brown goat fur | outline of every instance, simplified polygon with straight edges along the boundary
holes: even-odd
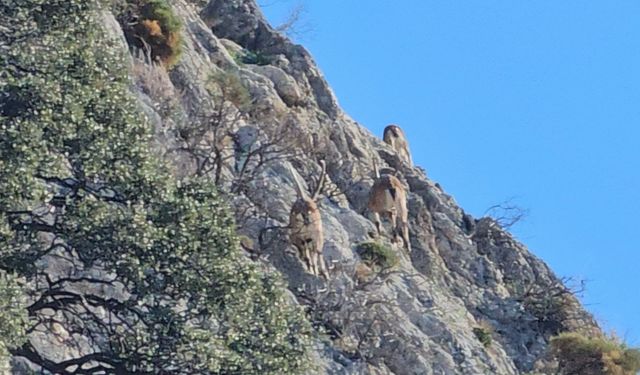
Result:
[[[290,171],[293,176],[298,196],[291,209],[289,226],[290,228],[290,241],[298,250],[300,255],[306,266],[308,271],[317,276],[321,276],[328,280],[328,273],[323,257],[324,237],[322,221],[320,211],[316,202],[323,183],[326,171],[324,162],[322,162],[322,174],[315,192],[311,197],[304,191],[301,181],[293,170]]]
[[[410,152],[409,147],[408,141],[404,133],[400,127],[396,125],[389,125],[384,129],[383,138],[384,142],[388,144],[398,153],[402,160],[403,160],[410,165],[412,165],[412,160]]]
[[[390,175],[385,175],[377,178],[371,189],[368,202],[368,208],[374,217],[374,222],[379,235],[381,234],[381,217],[388,217],[393,229],[393,241],[397,242],[399,234],[402,239],[405,249],[410,252],[411,248],[409,236],[407,200],[407,194],[405,188],[397,177]]]

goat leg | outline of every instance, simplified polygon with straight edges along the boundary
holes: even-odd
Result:
[[[322,252],[319,252],[315,255],[317,255],[317,263],[320,269],[320,275],[322,275],[328,281],[329,277],[328,273]]]
[[[381,219],[379,213],[375,212],[373,214],[374,219],[374,223],[376,227],[378,235],[379,236],[381,236],[382,232],[381,231]]]

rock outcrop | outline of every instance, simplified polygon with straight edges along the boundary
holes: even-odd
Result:
[[[270,27],[254,0],[212,0],[203,8],[185,0],[171,0],[172,8],[183,24],[183,52],[178,64],[167,72],[162,66],[149,63],[132,49],[130,64],[134,91],[143,109],[156,128],[156,149],[172,166],[177,176],[199,172],[199,158],[182,151],[185,139],[181,131],[212,117],[221,107],[225,115],[202,135],[220,155],[209,173],[228,195],[248,257],[284,275],[295,301],[308,307],[309,316],[318,330],[326,333],[327,340],[319,340],[315,349],[320,374],[516,374],[532,372],[544,355],[550,337],[564,330],[600,331],[596,323],[553,272],[491,218],[473,219],[419,167],[408,166],[394,150],[345,114],[309,53]],[[286,236],[290,208],[296,198],[294,183],[285,167],[290,163],[313,189],[320,170],[318,160],[326,160],[328,177],[319,205],[324,225],[324,255],[331,278],[327,282],[308,273]],[[409,255],[403,252],[402,243],[392,245],[390,228],[382,238],[374,238],[376,229],[365,213],[369,189],[373,183],[374,162],[387,173],[394,173],[407,188],[411,247]],[[359,244],[377,241],[397,254],[398,262],[391,268],[362,261]],[[250,95],[250,101],[233,101],[219,93],[229,85],[211,78],[232,72]],[[104,30],[128,48],[114,14],[104,13]],[[237,135],[240,128],[256,130],[255,139]],[[242,56],[258,56],[259,64]]]

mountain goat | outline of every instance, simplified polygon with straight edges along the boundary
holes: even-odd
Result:
[[[411,155],[409,150],[409,146],[408,142],[404,133],[400,127],[396,125],[389,125],[384,129],[383,138],[384,142],[388,144],[398,153],[402,160],[403,160],[411,166],[412,164],[412,160]]]
[[[324,183],[326,172],[326,165],[324,161],[320,162],[322,170],[318,183],[313,194],[310,197],[305,190],[295,171],[289,166],[291,174],[294,180],[298,198],[294,203],[291,209],[289,226],[290,228],[290,241],[298,250],[302,259],[305,263],[308,271],[317,276],[321,276],[328,280],[328,274],[323,255],[324,237],[322,221],[320,211],[316,202],[321,191]]]
[[[380,176],[377,166],[374,162],[375,175],[376,179],[370,191],[368,203],[368,209],[373,215],[378,235],[381,235],[381,216],[388,216],[391,223],[393,231],[393,241],[397,242],[399,233],[404,243],[405,249],[410,252],[411,248],[409,236],[407,198],[407,193],[403,185],[397,177],[390,175]]]

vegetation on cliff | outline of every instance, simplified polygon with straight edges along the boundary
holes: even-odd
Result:
[[[176,182],[150,151],[152,130],[128,90],[128,77],[121,46],[101,35],[95,2],[82,0],[1,0],[0,5],[0,165],[0,297],[11,306],[0,310],[0,356],[12,355],[22,357],[54,373],[157,373],[268,374],[301,373],[306,369],[310,328],[301,311],[290,305],[277,277],[266,275],[241,255],[230,215],[209,180],[195,178]],[[42,333],[72,348],[64,361],[51,357],[45,342],[27,339],[34,333]]]
[[[559,364],[559,372],[564,375],[578,374],[583,375],[636,375],[640,369],[640,350],[628,347],[615,338],[599,337],[591,338],[575,333],[564,333],[551,339],[550,346],[550,352],[557,360]]]
[[[159,61],[169,68],[176,64],[182,52],[182,23],[174,13],[167,0],[114,0],[113,7],[129,44],[138,48],[145,52],[150,59]]]

